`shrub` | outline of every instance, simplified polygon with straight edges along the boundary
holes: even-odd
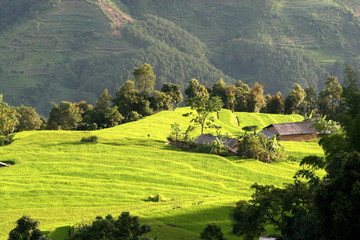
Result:
[[[98,137],[96,136],[90,136],[88,137],[83,137],[81,140],[81,142],[90,142],[97,143],[98,141]]]
[[[11,144],[13,141],[13,139],[14,135],[1,136],[0,134],[0,146],[3,146]]]
[[[285,156],[284,150],[282,146],[277,142],[276,138],[272,139],[268,139],[263,135],[255,135],[257,136],[247,135],[243,136],[241,140],[239,145],[238,154],[242,156],[256,159],[263,162],[269,163],[282,160]]]
[[[154,195],[156,196],[148,196],[147,200],[145,201],[158,202],[164,202],[172,200],[168,198],[167,198],[162,195],[158,194]]]

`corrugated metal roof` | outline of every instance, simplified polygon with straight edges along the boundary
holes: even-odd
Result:
[[[194,142],[194,143],[199,144],[210,144],[217,140],[218,138],[227,148],[232,149],[238,145],[236,144],[240,141],[238,139],[232,138],[222,137],[216,136],[209,134],[201,134]]]
[[[274,132],[266,129],[264,129],[257,134],[263,134],[265,135],[267,139],[271,139],[275,136],[278,135]]]
[[[312,121],[306,121],[302,122],[282,123],[276,124],[272,124],[264,128],[267,129],[273,126],[277,131],[279,134],[280,135],[284,136],[285,135],[293,135],[304,134],[317,133],[316,129],[315,128],[311,126],[314,122]]]

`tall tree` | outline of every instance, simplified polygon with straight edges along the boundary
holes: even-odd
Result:
[[[191,121],[201,126],[201,134],[205,133],[204,132],[204,129],[206,125],[211,125],[211,122],[207,121],[208,120],[207,118],[211,113],[220,111],[223,104],[220,98],[218,97],[214,97],[202,96],[199,96],[195,97],[186,99],[186,101],[187,105],[191,107],[192,110],[195,110],[195,115],[193,119]],[[185,114],[185,116],[192,115],[193,113],[192,111],[191,113]]]
[[[318,111],[318,97],[315,89],[311,86],[304,89],[305,93],[305,97],[303,102],[300,104],[299,109],[299,113],[305,116],[308,116],[312,115]]]
[[[135,88],[135,83],[131,81],[127,81],[119,90],[116,94],[115,98],[113,100],[114,104],[118,107],[119,112],[123,115],[126,121],[135,120],[142,117],[147,116],[153,113],[153,109],[150,107],[150,103],[147,98],[147,96],[142,94],[137,90]]]
[[[234,111],[235,107],[236,97],[236,87],[233,85],[228,85],[226,89],[225,95],[226,93],[226,99],[224,103],[226,108],[230,110]]]
[[[334,119],[336,115],[338,112],[342,94],[342,87],[339,82],[337,77],[331,76],[329,77],[328,77],[325,83],[325,89],[321,90],[319,94],[318,105],[319,103],[319,110],[322,115],[326,115],[329,119]]]
[[[53,107],[50,112],[50,116],[48,122],[47,128],[50,129],[54,130],[58,129],[67,130],[71,130],[75,129],[79,126],[82,121],[81,111],[80,111],[79,107],[77,107],[75,103],[67,102],[68,101],[63,101],[59,104],[57,104],[53,103]]]
[[[16,110],[10,106],[5,102],[2,101],[2,96],[1,94],[0,103],[0,136],[2,135],[6,136],[14,132],[19,121],[18,120],[18,114]]]
[[[146,63],[139,67],[135,68],[133,72],[133,75],[135,79],[136,88],[140,91],[139,92],[143,94],[152,92],[154,90],[156,77],[153,68],[150,64]]]
[[[164,83],[161,89],[161,92],[163,92],[169,96],[170,98],[170,104],[172,105],[181,103],[183,100],[183,96],[181,90],[181,86],[176,84],[170,83]]]
[[[36,111],[36,109],[32,107],[20,105],[22,106],[15,108],[18,114],[18,119],[19,123],[16,127],[16,131],[24,131],[35,130],[40,129],[40,128],[43,123],[40,116],[39,115]]]
[[[235,95],[235,103],[234,110],[237,111],[248,111],[248,106],[247,108],[248,103],[247,102],[248,96],[250,89],[248,85],[244,83],[240,80],[238,80],[235,86],[236,86]]]
[[[104,128],[113,127],[121,123],[124,118],[118,110],[119,109],[115,106],[111,106],[111,102],[112,98],[107,89],[105,89],[101,95],[96,103],[96,107],[91,110],[86,112],[84,117],[83,118],[86,125],[90,127],[90,129],[95,128]]]
[[[348,137],[351,139],[351,143],[357,151],[360,151],[360,144],[357,142],[360,137],[360,128],[358,127],[360,124],[360,76],[358,72],[350,66],[346,66],[344,73],[345,73],[343,90],[341,108],[340,110],[341,112],[339,119],[346,132]]]
[[[38,229],[39,223],[38,221],[34,220],[27,216],[24,216],[17,220],[17,226],[9,233],[9,237],[8,240],[50,240]]]
[[[299,84],[295,83],[292,90],[287,96],[285,99],[285,113],[288,114],[298,113],[298,108],[300,105],[304,100],[305,96],[305,92],[304,90]]]
[[[249,112],[260,112],[261,109],[266,105],[265,96],[263,95],[264,91],[264,89],[262,85],[257,82],[256,82],[252,88],[250,90],[247,96],[247,107]]]
[[[272,96],[271,96],[266,105],[266,111],[267,113],[282,114],[284,111],[284,103],[283,98],[281,92],[277,92],[276,95]]]
[[[218,82],[215,83],[212,87],[211,96],[216,96],[220,97],[224,104],[226,101],[226,97],[227,99],[226,93],[227,85],[221,77]]]
[[[189,84],[188,86],[185,90],[185,94],[186,94],[188,98],[191,98],[199,96],[209,96],[209,93],[207,89],[204,85],[201,85],[197,79],[191,79]]]

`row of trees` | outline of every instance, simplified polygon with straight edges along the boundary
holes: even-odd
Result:
[[[76,228],[68,239],[71,240],[91,240],[108,239],[131,240],[149,240],[151,239],[142,235],[150,232],[151,228],[147,224],[141,225],[137,216],[131,216],[129,212],[122,212],[120,216],[116,219],[111,215],[107,215],[105,218],[98,216],[90,225],[84,224]],[[8,240],[50,240],[38,228],[39,222],[27,216],[24,216],[17,220],[17,225],[9,234]]]
[[[94,106],[84,101],[75,103],[66,101],[56,104],[54,102],[47,121],[39,115],[34,108],[22,106],[18,107],[11,107],[0,99],[0,135],[6,136],[14,132],[19,131],[43,129],[84,130],[95,130],[95,129],[112,127],[124,122],[133,121],[145,116],[147,116],[164,109],[166,110],[181,102],[183,98],[179,85],[169,83],[165,83],[162,87],[160,91],[154,90],[156,77],[151,64],[145,64],[133,70],[133,74],[135,81],[127,81],[116,94],[113,99],[106,88],[102,93]]]
[[[1,121],[0,126],[0,135],[7,135],[15,131],[46,129],[81,130],[92,130],[102,128],[112,127],[124,122],[134,121],[162,110],[170,109],[183,101],[180,84],[164,83],[160,91],[155,90],[156,77],[151,64],[144,64],[134,69],[133,74],[134,81],[128,81],[122,86],[113,99],[106,88],[94,106],[83,101],[75,103],[64,101],[59,104],[54,103],[47,122],[37,114],[34,108],[22,106],[14,108],[1,101],[0,106]],[[185,90],[187,96],[186,105],[196,110],[198,115],[194,118],[194,122],[201,125],[202,133],[207,122],[206,118],[209,113],[218,111],[223,107],[235,111],[277,113],[310,115],[316,113],[320,115],[326,115],[333,120],[339,112],[339,104],[344,101],[342,97],[343,89],[337,78],[331,76],[326,80],[325,88],[317,94],[312,87],[303,89],[299,84],[294,84],[292,91],[284,99],[280,91],[274,95],[264,95],[264,87],[257,82],[251,87],[239,80],[235,85],[227,84],[221,79],[211,87],[205,87],[195,79],[191,80]],[[349,67],[345,71],[348,75],[353,70]]]
[[[295,113],[304,115],[313,113],[317,113],[322,115],[326,115],[330,118],[334,118],[338,112],[342,94],[342,87],[337,77],[331,76],[326,79],[325,88],[318,93],[317,94],[313,87],[303,88],[298,84],[294,84],[290,93],[284,98],[281,92],[278,92],[274,95],[264,94],[264,88],[261,84],[256,83],[251,87],[239,80],[237,81],[235,85],[227,84],[221,79],[210,88],[208,88],[200,84],[198,80],[192,79],[185,92],[189,99],[195,96],[216,96],[221,98],[225,108],[235,111],[255,112],[259,112],[283,114],[290,114]],[[345,71],[350,71],[350,67],[347,67]]]

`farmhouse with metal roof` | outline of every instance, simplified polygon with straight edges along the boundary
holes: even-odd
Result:
[[[236,153],[238,149],[239,140],[235,138],[231,138],[215,136],[210,134],[201,134],[194,142],[194,143],[199,144],[211,144],[215,141],[217,140],[221,141],[221,142],[228,151],[234,152]]]
[[[258,133],[262,133],[268,138],[273,138],[273,136],[276,136],[279,140],[288,141],[303,141],[315,138],[319,137],[318,136],[317,130],[313,127],[312,126],[314,122],[312,121],[305,121],[303,122],[282,123],[276,124],[272,124],[266,127],[261,131]]]

